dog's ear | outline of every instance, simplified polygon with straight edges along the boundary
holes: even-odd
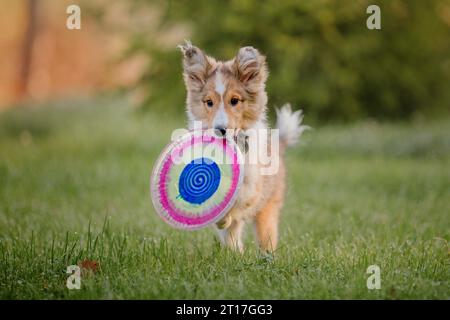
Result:
[[[185,43],[177,47],[182,51],[183,55],[183,61],[184,77],[186,85],[188,89],[201,89],[205,83],[208,75],[210,72],[212,67],[213,59],[207,56],[198,48],[192,45],[189,41],[185,41]]]
[[[265,56],[261,55],[258,50],[250,46],[240,48],[238,53],[234,60],[233,66],[233,70],[236,76],[243,84],[248,85],[259,85],[264,84],[267,78],[267,73],[266,60]]]

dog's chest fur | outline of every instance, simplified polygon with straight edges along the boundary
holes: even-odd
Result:
[[[260,163],[254,164],[250,163],[247,152],[244,167],[244,177],[236,203],[229,214],[232,219],[241,220],[247,220],[253,218],[265,205],[273,193],[278,178],[278,174],[272,175],[261,175],[261,168],[263,167]],[[284,164],[280,163],[280,167]]]

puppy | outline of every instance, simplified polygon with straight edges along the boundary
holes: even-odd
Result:
[[[201,121],[203,129],[216,129],[224,134],[231,129],[244,132],[254,129],[268,129],[266,118],[267,108],[267,94],[265,88],[268,72],[265,57],[252,47],[242,47],[233,59],[225,62],[215,60],[187,41],[186,43],[179,46],[183,54],[183,74],[187,92],[186,108],[190,129],[195,121]],[[268,252],[274,251],[277,247],[279,218],[284,199],[285,185],[285,171],[283,157],[286,147],[295,144],[306,126],[301,126],[302,115],[300,111],[292,112],[289,105],[286,105],[277,111],[277,127],[279,131],[279,148],[271,154],[279,164],[276,171],[270,174],[262,174],[261,169],[268,165],[258,160],[254,163],[245,160],[243,184],[234,206],[229,212],[215,227],[223,244],[238,251],[243,251],[243,230],[246,222],[253,222],[258,243],[261,249]],[[263,147],[271,147],[274,143],[267,139],[261,139],[267,143]]]

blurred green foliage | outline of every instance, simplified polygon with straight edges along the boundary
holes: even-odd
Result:
[[[444,0],[339,1],[335,0],[301,1],[295,0],[273,1],[244,0],[214,1],[203,0],[191,1],[170,1],[140,0],[134,4],[138,10],[151,7],[159,9],[162,15],[156,31],[148,42],[148,30],[135,30],[131,35],[129,56],[143,53],[148,55],[150,63],[140,82],[146,94],[144,104],[151,108],[179,110],[184,103],[185,92],[181,75],[181,56],[174,46],[161,45],[166,34],[176,26],[189,29],[191,41],[209,54],[220,59],[232,59],[240,46],[252,45],[267,55],[270,73],[267,87],[270,107],[290,102],[297,108],[303,108],[310,120],[350,120],[366,117],[396,119],[419,115],[440,114],[448,109],[450,98],[450,3]],[[372,3],[381,7],[381,30],[370,30],[366,28],[367,8]]]

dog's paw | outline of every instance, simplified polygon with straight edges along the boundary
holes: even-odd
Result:
[[[220,229],[226,229],[230,227],[232,222],[232,221],[231,217],[227,216],[223,218],[223,219],[216,223],[217,228]]]

